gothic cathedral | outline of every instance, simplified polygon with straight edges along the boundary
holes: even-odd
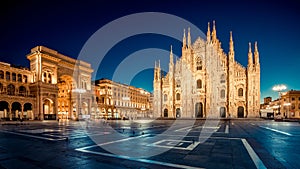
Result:
[[[183,37],[182,56],[174,62],[172,47],[170,53],[169,72],[163,77],[159,62],[155,64],[153,87],[154,88],[153,113],[155,117],[176,118],[230,118],[228,117],[237,118],[258,117],[260,104],[260,66],[257,42],[254,45],[254,53],[249,42],[248,60],[248,64],[246,68],[235,60],[234,47],[232,33],[230,31],[229,51],[227,55],[221,47],[221,43],[217,37],[215,22],[213,22],[213,28],[211,32],[209,22],[207,33],[206,40],[199,37],[192,45],[190,30],[189,28],[186,38],[185,30]]]

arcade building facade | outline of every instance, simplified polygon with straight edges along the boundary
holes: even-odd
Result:
[[[30,68],[14,67],[7,63],[0,62],[0,118],[8,120],[20,119],[39,120],[73,119],[78,119],[85,115],[93,116],[96,111],[96,104],[94,96],[94,89],[91,83],[91,74],[93,71],[90,64],[83,61],[74,59],[59,53],[56,51],[43,46],[35,46],[26,57],[30,62]]]

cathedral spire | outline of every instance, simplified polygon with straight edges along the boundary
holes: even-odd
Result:
[[[232,31],[230,31],[230,36],[229,49],[232,54],[234,51],[233,39],[232,35]]]
[[[160,70],[160,60],[158,60],[158,67]]]
[[[249,41],[249,45],[248,58],[248,66],[251,66],[253,63],[253,59],[252,56],[253,58],[251,48],[251,44]]]
[[[174,65],[173,64],[173,57],[172,46],[171,44],[170,55],[170,64]]]
[[[185,30],[184,28],[183,41],[183,46],[185,49],[186,45],[186,37]]]
[[[215,42],[217,40],[216,31],[215,21],[213,21],[213,25],[212,36],[212,41]]]
[[[254,55],[255,59],[254,57],[255,61],[255,64],[259,64],[259,54],[257,44],[257,42],[255,42]]]
[[[206,34],[207,38],[207,42],[210,42],[211,40],[211,36],[210,27],[210,23],[208,22],[207,35]]]
[[[192,47],[191,46],[191,40],[190,27],[188,29],[188,48]]]

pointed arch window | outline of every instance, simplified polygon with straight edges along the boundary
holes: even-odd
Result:
[[[220,78],[220,83],[225,83],[225,74],[222,74]]]
[[[199,56],[198,58],[197,56],[196,61],[196,70],[202,70],[202,61]]]
[[[238,91],[238,96],[241,97],[243,96],[243,88],[239,88]]]
[[[225,90],[223,88],[220,93],[221,98],[224,99],[225,97]]]
[[[180,93],[177,93],[176,96],[176,100],[180,100]]]
[[[197,89],[201,89],[202,87],[202,82],[199,78],[197,81]]]
[[[166,102],[168,100],[167,95],[168,94],[164,94],[164,102]]]

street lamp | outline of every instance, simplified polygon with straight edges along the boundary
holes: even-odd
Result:
[[[79,110],[79,115],[82,115],[82,107],[81,98],[81,94],[86,92],[86,90],[81,88],[75,88],[77,89],[73,89],[72,92],[79,93],[79,105],[80,103]]]
[[[272,89],[274,91],[278,92],[279,97],[279,101],[278,99],[279,102],[278,113],[279,116],[280,114],[280,106],[281,92],[286,89],[288,88],[284,85],[282,84],[279,85],[275,85]]]

